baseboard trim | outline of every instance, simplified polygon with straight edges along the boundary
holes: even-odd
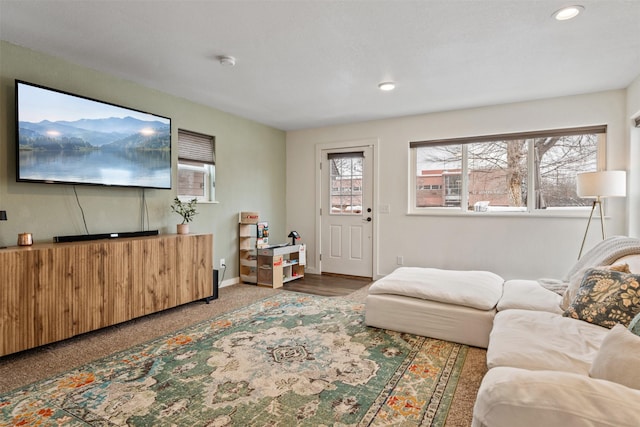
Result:
[[[231,286],[240,283],[240,279],[239,277],[236,277],[228,279],[222,281],[219,285],[219,289],[220,288]]]

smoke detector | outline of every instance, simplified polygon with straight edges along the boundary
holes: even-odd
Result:
[[[235,58],[231,56],[224,55],[222,56],[218,56],[217,58],[219,62],[222,66],[228,67],[232,67],[236,64],[236,60]]]

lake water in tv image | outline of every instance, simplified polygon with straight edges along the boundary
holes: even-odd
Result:
[[[170,151],[141,151],[133,149],[120,151],[104,150],[78,151],[69,150],[59,151],[28,151],[20,150],[19,154],[20,172],[20,178],[28,180],[71,182],[90,184],[101,184],[163,188],[171,188]]]

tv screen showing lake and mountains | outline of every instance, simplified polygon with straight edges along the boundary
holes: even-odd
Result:
[[[85,98],[22,82],[16,82],[18,125],[18,181],[32,181],[58,183],[88,184],[171,189],[171,121],[167,118]]]

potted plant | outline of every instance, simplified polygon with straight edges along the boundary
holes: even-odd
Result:
[[[189,224],[197,213],[196,209],[197,199],[195,198],[185,202],[176,197],[173,202],[171,206],[172,211],[179,214],[183,219],[182,223],[177,225],[177,234],[189,234]]]

